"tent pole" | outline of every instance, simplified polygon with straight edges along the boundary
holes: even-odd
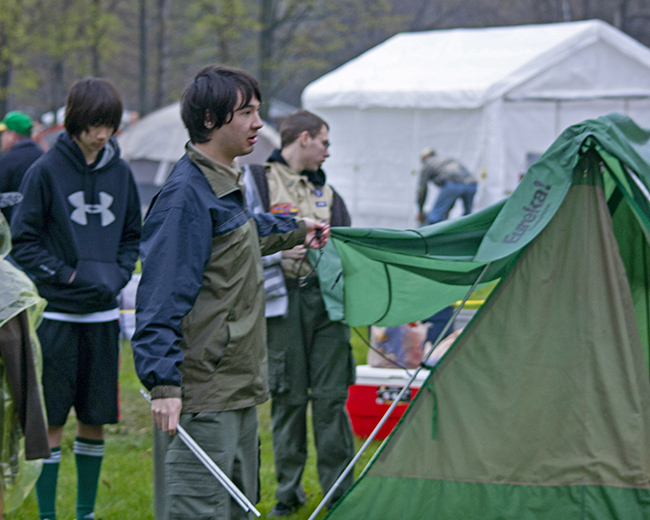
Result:
[[[488,263],[484,267],[474,283],[467,293],[459,306],[454,312],[437,338],[434,344],[424,358],[422,363],[412,375],[410,379],[395,398],[391,405],[352,460],[344,470],[321,501],[308,520],[314,520],[329,499],[345,477],[352,471],[356,463],[380,430],[400,401],[402,397],[410,387],[436,347],[440,342],[460,311],[476,288],[492,263]],[[386,439],[375,453],[364,469],[361,476],[368,470],[383,446],[387,439]]]

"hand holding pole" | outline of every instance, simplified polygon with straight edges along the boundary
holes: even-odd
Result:
[[[180,438],[190,450],[203,464],[218,481],[223,485],[234,500],[247,512],[251,511],[255,516],[259,518],[261,514],[242,492],[217,465],[201,447],[194,440],[180,424],[177,427],[177,432]],[[151,396],[141,389],[141,393],[146,400],[151,404]]]

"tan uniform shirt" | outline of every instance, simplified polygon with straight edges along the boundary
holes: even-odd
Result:
[[[270,211],[274,214],[305,218],[311,218],[321,222],[330,222],[333,198],[333,189],[328,185],[316,186],[310,182],[306,176],[295,173],[286,165],[278,162],[271,162],[266,165],[269,190]],[[307,259],[303,261],[291,259],[283,259],[282,266],[286,277],[294,279],[309,273],[311,267]]]

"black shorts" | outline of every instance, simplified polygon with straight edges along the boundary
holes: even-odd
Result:
[[[76,323],[44,319],[38,330],[43,356],[43,388],[49,426],[64,426],[70,409],[74,406],[78,420],[86,425],[100,425],[117,423],[118,419],[119,326],[117,321],[97,323]]]

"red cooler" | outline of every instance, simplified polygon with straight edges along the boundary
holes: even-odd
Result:
[[[358,437],[367,438],[372,432],[399,393],[409,381],[415,369],[407,371],[403,369],[393,368],[377,368],[366,365],[356,366],[356,383],[350,387],[346,407],[351,419],[353,431]],[[384,439],[392,430],[404,413],[407,407],[430,372],[423,368],[411,385],[378,433],[376,439]]]

